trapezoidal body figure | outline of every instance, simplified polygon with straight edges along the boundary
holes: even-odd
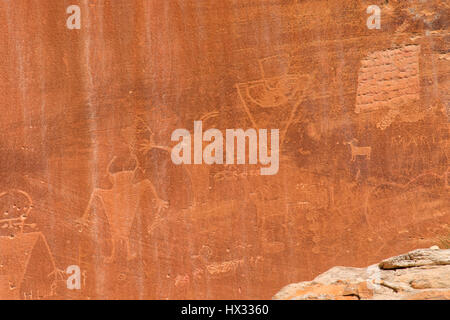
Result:
[[[158,215],[163,210],[168,208],[168,202],[161,199],[158,195],[151,181],[146,179],[135,183],[136,172],[140,167],[136,160],[136,165],[134,170],[127,170],[111,173],[111,167],[116,158],[115,156],[108,165],[107,172],[110,178],[112,185],[110,189],[95,188],[92,193],[87,207],[81,219],[78,221],[82,231],[83,227],[87,227],[91,221],[91,213],[95,203],[99,203],[103,207],[109,228],[111,239],[111,255],[105,259],[105,263],[111,263],[115,260],[117,246],[122,242],[126,244],[127,256],[127,260],[131,260],[136,257],[136,254],[132,253],[130,243],[130,234],[132,226],[137,214],[142,198],[150,193],[154,195],[156,203],[155,208]]]

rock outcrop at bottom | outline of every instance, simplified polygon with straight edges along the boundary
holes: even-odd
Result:
[[[450,300],[450,249],[442,250],[437,247],[432,247],[428,249],[419,249],[402,255],[387,259],[376,265],[372,265],[367,268],[335,267],[320,275],[312,281],[292,284],[285,287],[272,298],[276,300]]]

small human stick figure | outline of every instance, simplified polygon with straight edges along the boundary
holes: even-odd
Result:
[[[352,154],[351,160],[352,162],[356,161],[356,157],[359,156],[365,156],[367,160],[371,160],[371,156],[372,148],[370,147],[359,147],[354,144],[359,141],[356,139],[352,139],[352,140],[348,142],[344,142],[345,145],[350,145],[351,149],[351,156]]]
[[[98,201],[104,209],[111,235],[111,255],[105,259],[106,264],[114,261],[117,246],[121,241],[125,242],[127,250],[127,260],[132,260],[137,255],[131,253],[130,242],[130,232],[139,207],[140,199],[150,189],[155,198],[156,204],[156,214],[158,215],[163,210],[168,208],[168,202],[161,199],[158,195],[155,188],[150,180],[146,179],[140,182],[134,183],[136,172],[139,168],[139,164],[137,160],[134,170],[122,171],[111,174],[111,167],[117,157],[114,157],[108,165],[107,169],[107,173],[113,185],[110,189],[95,188],[92,193],[86,209],[82,217],[77,221],[82,232],[84,226],[88,226],[89,222],[90,213],[95,201]]]

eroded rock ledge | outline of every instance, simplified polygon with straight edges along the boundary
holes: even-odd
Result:
[[[450,300],[450,249],[444,250],[435,247],[428,249],[418,249],[402,255],[390,258],[367,268],[335,267],[320,275],[312,281],[292,284],[285,287],[272,298],[278,300],[379,300],[383,299],[394,300],[410,300],[429,299]]]

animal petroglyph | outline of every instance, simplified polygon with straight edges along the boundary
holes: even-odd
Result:
[[[352,139],[352,140],[348,142],[344,142],[345,145],[350,145],[351,149],[351,160],[352,162],[356,161],[356,157],[359,156],[365,156],[367,160],[371,160],[372,147],[359,147],[354,144],[358,142],[356,139]]]
[[[148,179],[135,183],[134,180],[139,167],[137,162],[134,170],[130,171],[123,171],[115,173],[111,173],[111,167],[116,158],[112,159],[107,168],[107,172],[113,185],[111,189],[106,189],[96,188],[92,193],[86,209],[79,223],[81,229],[89,224],[90,217],[95,201],[99,201],[103,208],[108,221],[111,237],[111,253],[110,257],[106,258],[105,262],[109,263],[114,260],[117,246],[121,241],[125,242],[127,250],[127,259],[131,261],[136,255],[131,253],[130,242],[130,232],[139,207],[140,199],[150,191],[154,195],[156,203],[156,214],[158,215],[163,210],[168,208],[168,203],[159,197],[153,185]]]

